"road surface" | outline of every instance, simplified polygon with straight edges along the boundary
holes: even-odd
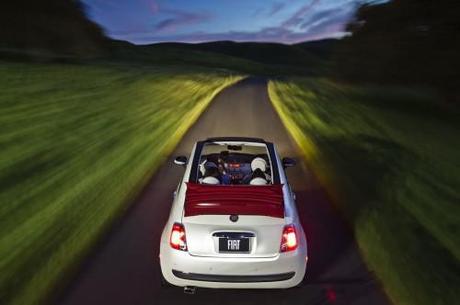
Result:
[[[198,289],[196,295],[185,295],[181,289],[162,289],[159,284],[159,270],[158,259],[160,235],[169,213],[173,192],[183,172],[183,168],[171,164],[175,155],[189,155],[196,140],[217,136],[237,136],[260,137],[275,143],[281,156],[299,157],[299,152],[269,101],[266,80],[254,78],[244,80],[220,93],[194,126],[190,129],[167,162],[159,169],[123,219],[119,221],[83,265],[80,272],[64,293],[54,303],[65,305],[111,305],[186,304],[214,305],[235,304],[330,304],[377,305],[389,303],[375,279],[364,263],[350,230],[334,210],[322,188],[316,181],[306,165],[301,162],[294,168],[287,169],[288,178],[297,196],[297,205],[307,237],[309,249],[306,283],[304,287],[286,290],[220,290]]]

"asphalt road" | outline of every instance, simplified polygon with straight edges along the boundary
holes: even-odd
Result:
[[[196,295],[185,295],[181,289],[164,289],[160,287],[158,274],[159,270],[158,259],[160,235],[168,216],[173,192],[183,172],[182,168],[171,164],[175,155],[189,155],[193,144],[198,140],[213,136],[237,136],[260,137],[275,143],[281,156],[298,157],[299,153],[269,101],[266,80],[251,77],[221,92],[194,126],[190,129],[167,162],[160,168],[124,218],[120,220],[83,265],[80,272],[65,292],[57,299],[56,304],[75,305],[107,304],[114,305],[181,304],[239,304],[354,304],[378,305],[389,303],[373,276],[364,263],[350,230],[331,205],[325,193],[305,164],[301,162],[294,168],[288,169],[288,178],[297,196],[297,205],[307,237],[309,249],[309,260],[307,268],[306,283],[303,287],[286,290],[220,290],[198,289]]]

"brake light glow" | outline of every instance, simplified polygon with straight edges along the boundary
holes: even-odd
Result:
[[[287,252],[295,250],[298,246],[298,242],[297,237],[295,226],[291,224],[284,227],[281,242],[280,252]]]
[[[179,223],[175,223],[173,226],[170,237],[170,244],[173,249],[184,251],[187,251],[186,237],[185,230],[183,225]]]

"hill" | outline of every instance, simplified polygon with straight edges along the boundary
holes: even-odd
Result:
[[[311,64],[317,58],[302,49],[294,46],[276,43],[243,42],[223,41],[217,41],[215,42],[210,42],[197,44],[175,43],[163,43],[152,45],[157,47],[168,46],[172,46],[190,49],[224,54],[244,58],[250,60],[268,64],[295,65],[300,63],[307,64]]]
[[[125,58],[131,60],[144,61],[152,63],[171,64],[187,64],[228,69],[254,74],[260,74],[270,76],[293,75],[312,75],[320,73],[324,65],[324,61],[330,58],[335,47],[339,44],[339,40],[332,39],[318,41],[306,42],[294,45],[289,45],[277,43],[243,42],[221,41],[193,44],[189,43],[160,43],[145,45],[135,45],[119,41],[113,43],[112,54],[118,60]]]
[[[276,43],[244,42],[222,41],[211,42],[195,44],[185,43],[163,43],[153,44],[145,46],[154,49],[179,49],[213,53],[226,55],[256,62],[267,65],[276,66],[286,66],[295,67],[299,72],[303,71],[307,71],[318,64],[319,58],[315,55],[304,49],[295,45],[288,45]]]
[[[324,39],[320,40],[303,42],[293,45],[297,48],[299,48],[322,59],[328,59],[332,57],[337,47],[340,45],[341,41],[340,39]]]
[[[265,66],[256,62],[237,57],[217,53],[186,49],[180,44],[171,46],[167,45],[157,46],[147,46],[137,45],[124,41],[112,40],[110,43],[110,54],[104,59],[113,62],[123,62],[132,65],[161,65],[182,67],[189,66],[230,70],[241,71],[248,73],[262,73]]]

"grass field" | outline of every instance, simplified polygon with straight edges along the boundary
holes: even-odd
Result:
[[[171,151],[188,128],[205,108],[216,93],[239,78],[222,72],[202,71],[183,71],[164,68],[135,69],[119,66],[28,64],[0,62],[0,264],[0,299],[2,304],[34,304],[46,297],[48,292],[70,271],[117,215],[123,212],[130,200],[143,186],[156,168]]]
[[[324,79],[295,79],[291,81],[269,83],[270,96],[284,123],[303,150],[308,162],[352,225],[362,253],[370,268],[382,282],[387,293],[395,304],[426,305],[440,304],[447,305],[458,303],[458,292],[460,280],[460,149],[458,112],[447,112],[438,107],[437,98],[421,90],[375,87],[356,87],[343,85]]]

